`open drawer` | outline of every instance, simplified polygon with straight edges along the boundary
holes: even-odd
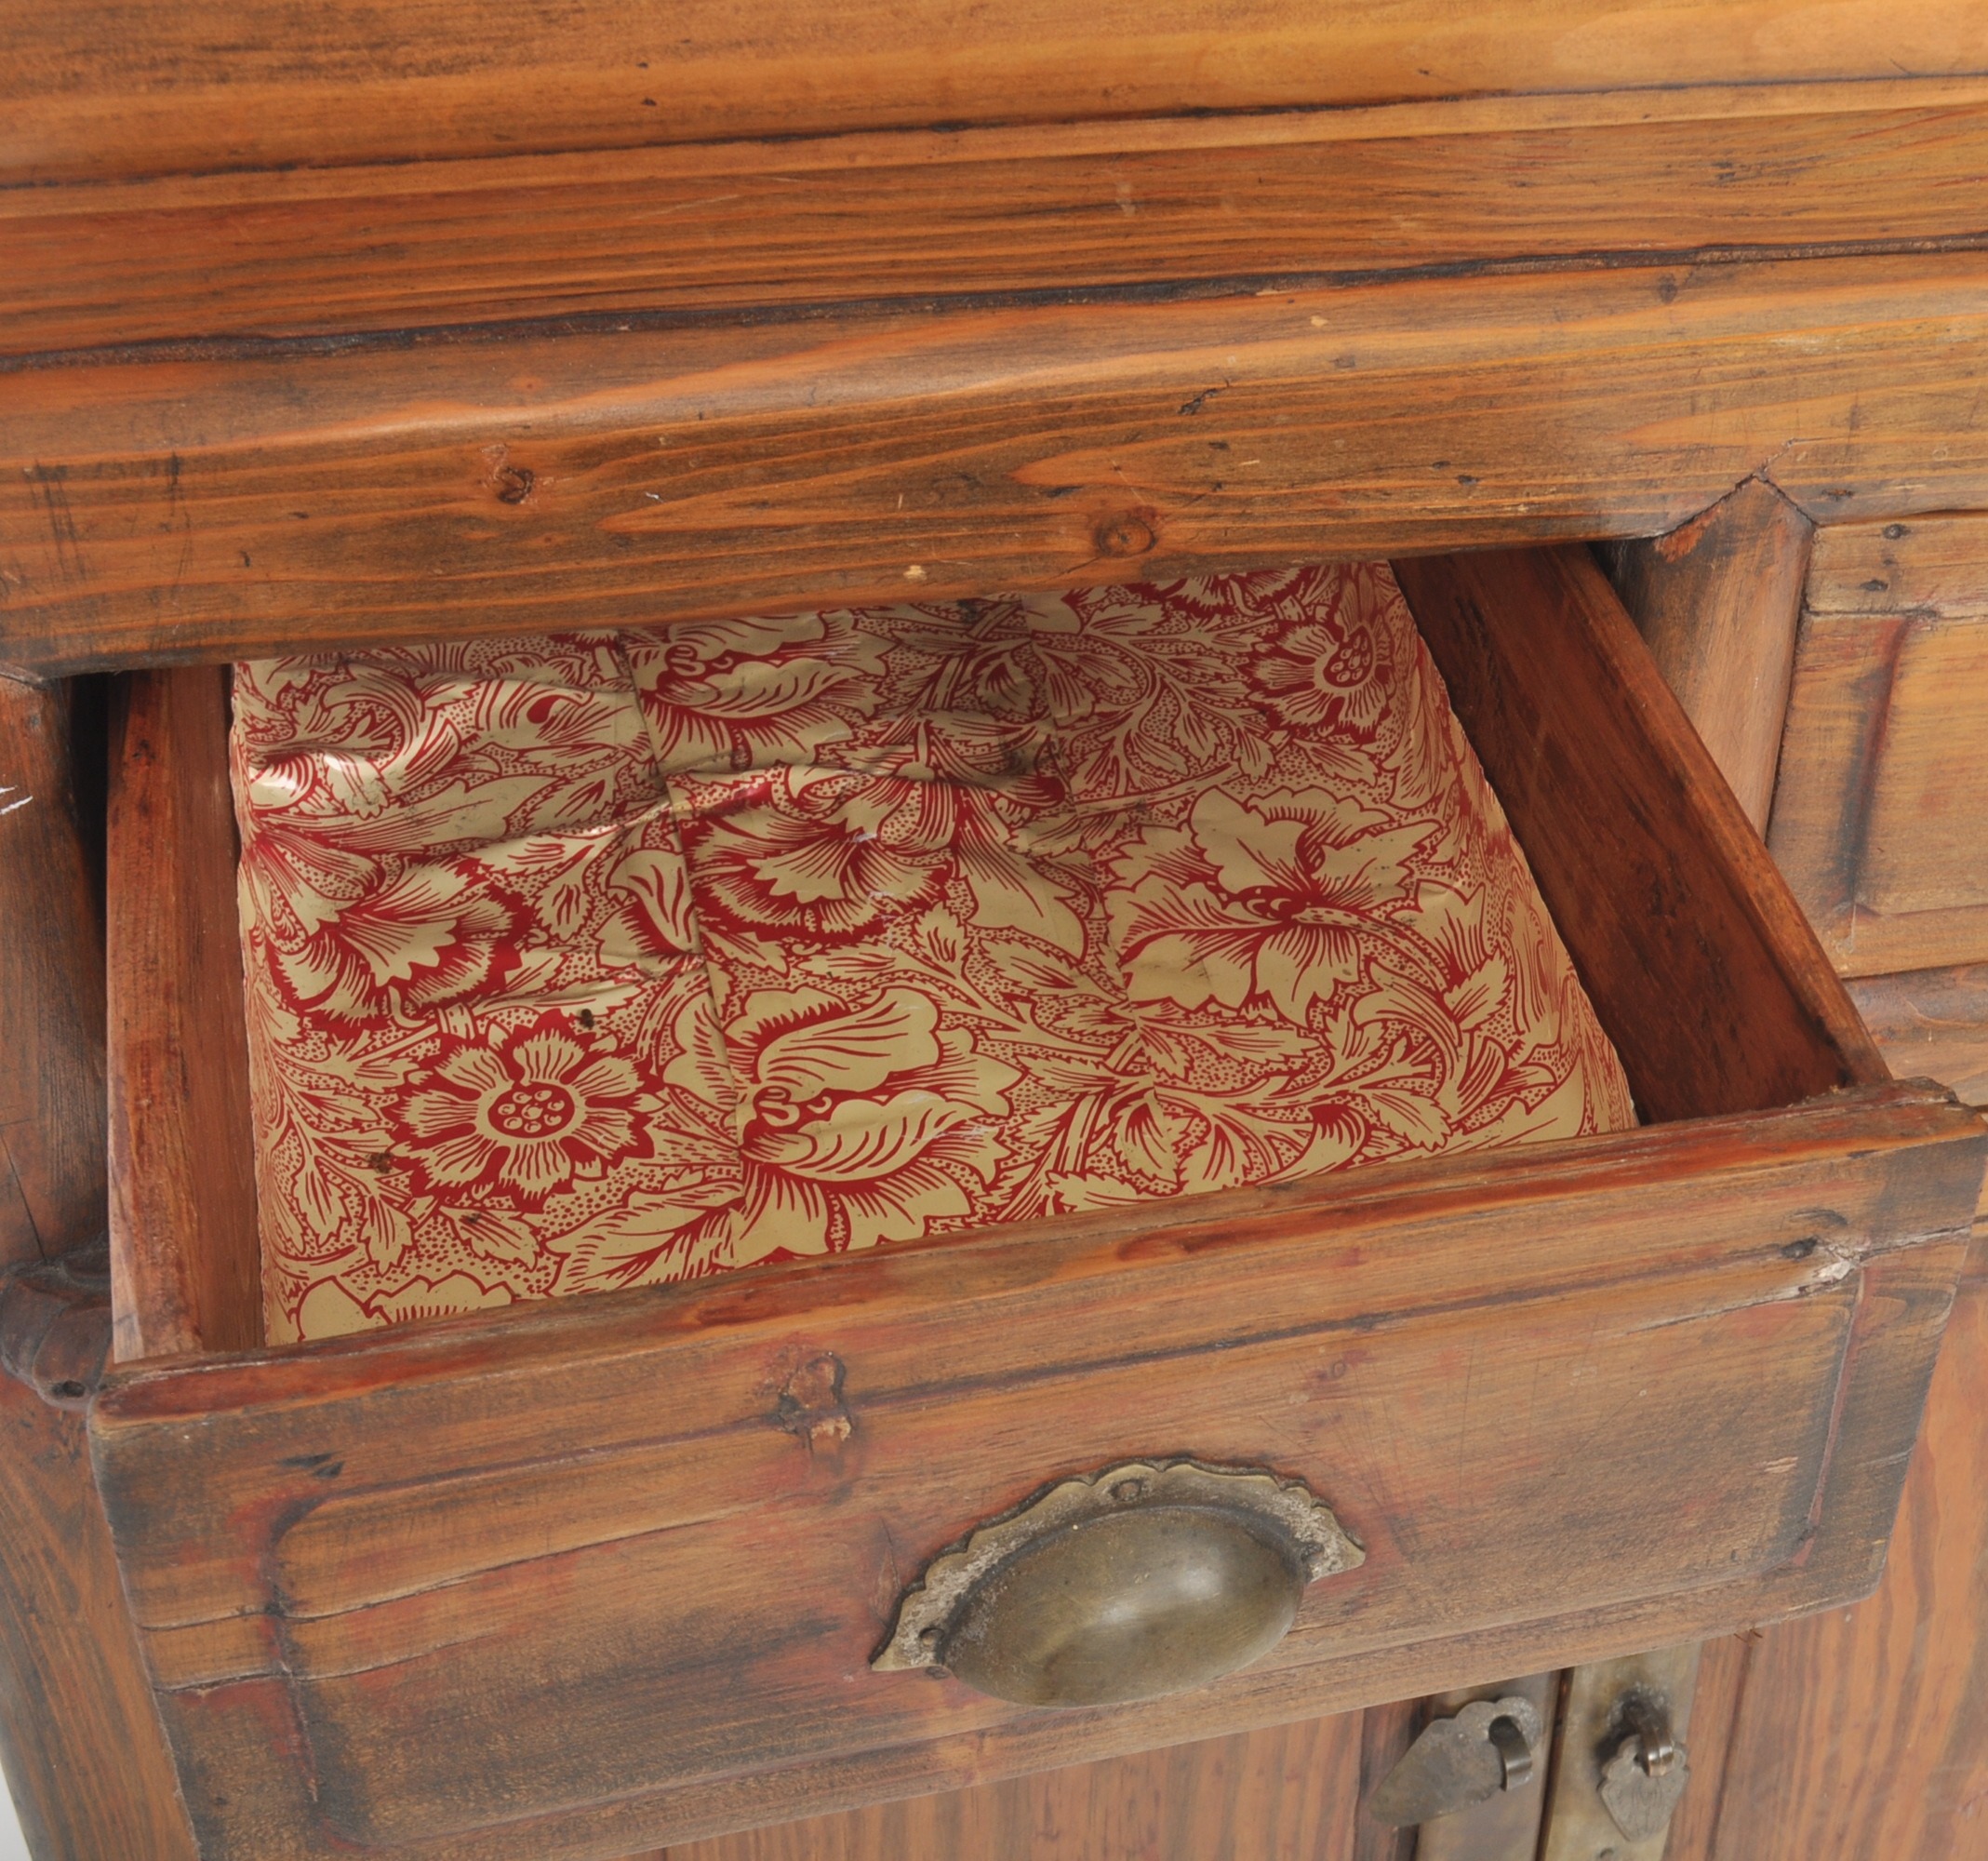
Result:
[[[256,1269],[233,1163],[247,1115],[225,998],[233,903],[217,719],[165,704],[126,745],[112,855],[113,1039],[122,1039],[120,1354],[91,1421],[100,1483],[203,1853],[215,1856],[607,1857],[726,1829],[1554,1667],[1848,1600],[1875,1581],[1981,1181],[1982,1127],[1939,1089],[1890,1083],[1811,933],[1587,553],[1571,549],[1402,562],[1399,582],[1645,1114],[1638,1131],[1159,1202],[662,1288],[588,1296],[282,1349],[241,1351]],[[877,1670],[905,1594],[937,1555],[1048,1487],[1126,1463],[1185,1459],[1304,1482],[1362,1554],[1309,1586],[1288,1635],[1234,1673],[1166,1696],[1107,1706],[1016,1706],[938,1669]]]

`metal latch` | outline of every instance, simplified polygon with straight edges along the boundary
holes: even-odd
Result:
[[[1629,1692],[1618,1704],[1611,1733],[1620,1732],[1614,1755],[1604,1766],[1598,1792],[1618,1829],[1630,1841],[1648,1841],[1664,1831],[1688,1781],[1688,1766],[1684,1747],[1674,1736],[1668,1700],[1639,1689]]]
[[[1568,1676],[1563,1705],[1547,1836],[1541,1861],[1662,1861],[1670,1823],[1690,1777],[1685,1745],[1698,1671],[1699,1647],[1688,1644],[1574,1668]]]
[[[1372,1793],[1366,1807],[1376,1821],[1397,1827],[1419,1825],[1453,1814],[1530,1782],[1542,1733],[1541,1716],[1531,1700],[1515,1694],[1468,1704],[1452,1717],[1431,1721]]]

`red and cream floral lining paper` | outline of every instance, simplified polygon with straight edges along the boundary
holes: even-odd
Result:
[[[1039,596],[265,661],[238,669],[233,743],[269,1331],[285,1341],[544,1295],[666,1280],[1149,1198],[1335,1170],[1410,1153],[1621,1128],[1633,1120],[1627,1087],[1384,564]]]

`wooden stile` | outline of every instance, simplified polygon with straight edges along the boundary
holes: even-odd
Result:
[[[1728,781],[1755,833],[1765,835],[1772,804],[1813,526],[1802,512],[1764,479],[1754,478],[1676,532],[1608,549],[1612,577],[1658,667]]]
[[[100,901],[83,823],[88,803],[77,782],[74,690],[37,691],[0,678],[0,1267],[57,1256],[99,1236],[105,1221],[104,1131],[106,1110]]]
[[[1988,957],[1988,517],[1977,515],[1843,526],[1820,532],[1808,587],[1769,845],[1841,972],[1861,977],[1967,966]]]
[[[251,1347],[261,1339],[260,1290],[239,935],[233,900],[234,831],[226,765],[226,676],[217,669],[134,674],[124,683],[116,723],[110,809],[111,1248],[116,1325],[114,1354],[121,1360]]]

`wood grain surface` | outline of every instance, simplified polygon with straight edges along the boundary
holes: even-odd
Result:
[[[1935,1380],[1885,1580],[1871,1600],[1769,1631],[1751,1651],[1715,1825],[1674,1861],[1861,1861],[1878,1856],[1939,1856],[1943,1861],[1978,1861],[1988,1853],[1988,1246],[1978,1242]]]
[[[91,1472],[84,1417],[44,1402],[28,1386],[0,1373],[0,1764],[33,1861],[194,1861],[193,1841],[135,1639]]]
[[[541,325],[801,315],[836,304],[958,306],[1350,286],[1390,275],[1668,265],[1978,245],[1988,233],[1988,103],[1930,99],[1937,108],[1821,110],[1810,115],[1493,127],[1462,105],[1452,127],[1374,120],[1357,136],[1343,112],[1239,115],[669,147],[586,154],[157,178],[109,186],[0,190],[0,234],[11,260],[0,285],[0,355],[193,344],[247,354],[295,337]]]
[[[99,1477],[208,1854],[272,1861],[372,1842],[434,1858],[599,1854],[1257,1725],[1740,1626],[1861,1592],[1875,1579],[1982,1168],[1981,1125],[1942,1100],[1878,1086],[1784,1111],[1413,1165],[785,1268],[125,1376],[92,1412]],[[1314,1589],[1291,1638],[1258,1667],[1181,1700],[1093,1712],[1028,1713],[921,1677],[882,1682],[865,1670],[900,1587],[933,1550],[1043,1481],[1133,1453],[1185,1451],[1230,1463],[1267,1457],[1325,1491],[1368,1555],[1361,1569]],[[843,1372],[834,1403],[789,1428],[782,1389],[824,1387],[824,1359]],[[1663,1430],[1617,1426],[1654,1406]]]
[[[94,1374],[95,1363],[48,1361],[94,1336],[94,1359],[101,1361],[102,1330],[46,1313],[25,1340],[16,1334],[21,1288],[7,1298],[6,1353],[21,1378],[0,1370],[0,1768],[35,1861],[192,1861],[192,1842],[127,1613],[91,1474],[83,1415],[43,1399],[31,1379]],[[103,949],[99,885],[85,817],[101,793],[76,763],[101,746],[87,722],[91,696],[64,688],[36,692],[0,681],[0,1270],[66,1254],[99,1238],[106,1222]]]
[[[1939,1078],[1971,1105],[1988,1105],[1988,965],[1975,965],[1857,979],[1849,984],[1849,993],[1893,1071],[1900,1076]]]
[[[914,1861],[914,1856],[946,1861],[1343,1861],[1349,1853],[1359,1783],[1360,1715],[1354,1714],[1305,1721],[899,1802],[673,1847],[654,1861]]]
[[[1761,474],[1806,511],[1849,516],[1988,495],[1988,423],[1977,431],[1952,382],[1988,365],[1982,258],[1968,253],[1530,277],[1430,278],[1231,300],[878,315],[298,356],[43,368],[12,377],[0,448],[0,662],[35,670],[537,627],[658,623],[676,617],[1072,585],[1223,567],[1669,529]]]
[[[1754,478],[1688,524],[1661,538],[1619,545],[1608,553],[1612,579],[1661,674],[1758,834],[1765,834],[1771,807],[1814,526],[1788,499],[1763,479]]]
[[[1408,1698],[1368,1707],[1361,1715],[1361,1745],[1357,1797],[1363,1812],[1355,1814],[1345,1861],[1413,1861],[1418,1831],[1381,1824],[1363,1810],[1375,1789],[1408,1749],[1423,1725],[1421,1701]]]
[[[74,694],[68,687],[40,692],[0,678],[0,1265],[59,1255],[101,1233],[106,1219],[102,907],[81,819],[72,727]]]
[[[235,837],[226,764],[226,674],[211,667],[132,675],[123,682],[116,719],[108,825],[111,1246],[116,1357],[121,1359],[250,1347],[260,1341],[260,1286],[239,937],[233,901]]]
[[[1804,612],[1769,845],[1841,971],[1861,976],[1951,967],[1988,959],[1988,516],[1847,526],[1819,533]]]
[[[1735,1723],[1754,1652],[1767,1631],[1750,1628],[1739,1635],[1720,1637],[1701,1644],[1688,1748],[1690,1781],[1672,1818],[1663,1861],[1709,1861],[1727,1788],[1744,1790],[1745,1779],[1734,1774],[1730,1761]]]
[[[1576,547],[1398,561],[1394,570],[1463,725],[1497,792],[1645,1117],[1662,1118],[1762,1108],[1888,1075],[1795,902],[1591,554]]]
[[[634,0],[587,0],[554,11],[408,0],[387,16],[357,0],[331,0],[303,15],[275,0],[229,0],[190,13],[90,0],[56,9],[8,0],[0,27],[10,54],[0,96],[0,177],[15,181],[609,147],[884,127],[1001,123],[1528,92],[1822,80],[1889,80],[1988,71],[1988,27],[1967,0],[1644,0],[1628,7],[1597,0],[1343,0],[1328,10],[1296,1],[1106,0],[1075,13],[1048,0],[1016,0],[993,10],[956,0],[807,0],[746,10],[720,0],[684,0],[662,17]]]

